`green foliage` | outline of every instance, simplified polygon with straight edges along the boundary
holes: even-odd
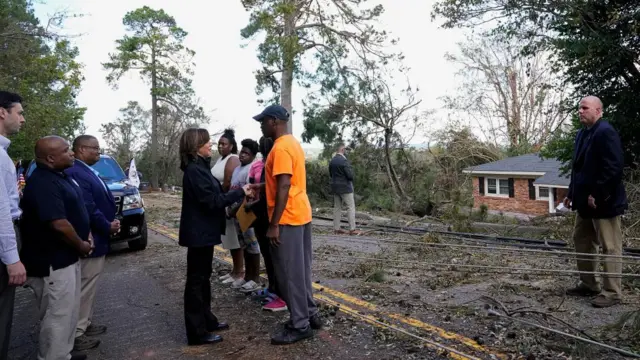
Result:
[[[161,146],[159,130],[161,111],[170,112],[169,118],[176,121],[163,124],[165,126],[179,128],[185,121],[183,117],[205,120],[204,111],[199,105],[192,87],[193,65],[191,60],[196,53],[183,45],[187,32],[177,26],[175,19],[163,10],[155,10],[146,6],[127,13],[122,21],[128,33],[123,38],[116,41],[117,48],[115,53],[109,54],[109,61],[102,66],[108,71],[107,80],[112,86],[117,87],[119,81],[123,75],[134,70],[150,85],[152,106],[151,111],[149,162],[150,164],[151,186],[158,187],[160,174],[166,178],[169,170],[165,167],[169,162],[161,160],[166,151],[159,155],[159,149],[167,150]],[[169,137],[173,139],[173,129],[167,129],[167,133],[172,133]],[[162,107],[171,107],[171,110],[163,110]],[[180,115],[176,117],[174,112]]]
[[[576,104],[581,96],[598,95],[605,105],[605,115],[619,131],[625,150],[625,160],[628,165],[636,166],[640,152],[640,104],[637,100],[637,95],[640,91],[640,71],[637,65],[640,58],[640,29],[637,25],[640,20],[640,1],[576,0],[557,0],[541,2],[536,0],[515,1],[503,0],[440,0],[434,7],[433,16],[444,19],[444,27],[471,27],[493,19],[494,32],[524,40],[529,44],[523,48],[523,53],[530,54],[545,50],[551,52],[555,57],[554,70],[563,76],[564,80],[576,89],[573,100]],[[564,157],[569,153],[569,141],[565,140],[556,143],[553,147],[566,146],[566,150],[557,153]]]
[[[45,29],[34,15],[32,3],[24,0],[0,0],[0,75],[0,89],[16,92],[23,97],[24,103],[26,123],[21,132],[12,138],[12,144],[9,151],[13,159],[32,158],[35,141],[40,137],[54,134],[70,139],[81,129],[85,109],[78,106],[76,98],[82,82],[81,65],[75,61],[79,51],[67,40],[59,37]],[[59,25],[65,18],[64,14],[52,19],[55,25]]]
[[[570,162],[573,156],[573,152],[575,143],[575,139],[577,132],[581,125],[580,124],[578,116],[573,116],[568,131],[559,131],[555,133],[549,142],[540,152],[543,158],[553,158],[557,159],[563,163],[561,170],[564,175],[570,173]]]
[[[105,141],[106,152],[113,157],[124,167],[135,156],[141,145],[141,140],[148,138],[144,132],[144,123],[148,122],[149,113],[140,107],[139,103],[135,101],[129,101],[127,107],[120,109],[121,116],[114,121],[101,125],[101,132]]]
[[[488,217],[488,206],[485,204],[481,204],[480,208],[479,206],[478,214],[480,218],[480,221],[486,221]]]
[[[104,68],[109,71],[107,80],[112,86],[117,87],[118,82],[123,75],[132,70],[138,71],[142,79],[151,85],[153,93],[159,96],[172,96],[176,93],[182,93],[190,91],[190,80],[184,77],[183,74],[191,75],[190,62],[195,53],[182,45],[188,32],[177,26],[175,19],[162,10],[155,10],[145,6],[125,14],[123,24],[128,34],[116,41],[116,52],[109,55],[109,62],[103,64]],[[155,78],[156,83],[152,84]]]
[[[316,84],[320,86],[320,91],[333,90],[338,86],[339,79],[349,61],[349,54],[362,57],[366,54],[376,59],[383,60],[390,58],[382,50],[387,41],[387,32],[377,30],[373,25],[382,13],[384,8],[380,5],[366,7],[365,2],[340,0],[315,2],[294,0],[242,0],[244,7],[251,13],[249,23],[241,32],[242,39],[252,40],[259,35],[265,35],[258,48],[258,57],[264,67],[256,73],[256,93],[261,94],[268,88],[272,94],[270,101],[285,101],[279,97],[282,90],[290,99],[291,93],[290,84],[286,84],[286,79],[296,79],[304,87],[309,88]],[[312,68],[306,69],[301,65],[304,56],[306,63],[313,63]]]
[[[328,161],[318,160],[314,161],[306,161],[307,183],[307,188],[311,203],[315,205],[320,204],[331,204],[333,201],[333,196],[330,189],[330,178],[328,168]]]
[[[505,156],[502,150],[492,145],[481,142],[473,133],[470,128],[453,123],[444,129],[436,133],[434,137],[437,143],[437,147],[429,148],[438,174],[433,191],[438,199],[451,200],[457,203],[465,203],[471,196],[471,189],[468,175],[464,174],[463,170],[469,167],[499,160]]]

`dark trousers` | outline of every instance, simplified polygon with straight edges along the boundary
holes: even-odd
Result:
[[[15,286],[8,286],[8,282],[9,278],[7,268],[4,264],[0,263],[0,360],[6,360],[8,357],[8,353],[14,308],[15,290]],[[20,251],[21,245],[21,238],[18,223],[14,221],[14,229],[16,236],[18,251]]]
[[[7,268],[4,264],[0,263],[0,360],[6,360],[8,357],[8,353],[14,308],[14,304],[15,286],[8,286],[8,282],[9,278]]]
[[[291,323],[294,328],[299,330],[306,329],[309,325],[309,318],[317,314],[318,310],[314,300],[311,275],[312,261],[312,229],[310,223],[302,226],[290,226],[280,225],[280,244],[276,247],[272,247],[274,265],[278,280],[278,285],[289,310]]]
[[[218,324],[218,320],[211,310],[211,286],[210,279],[212,272],[213,250],[213,246],[207,246],[205,247],[189,247],[187,253],[187,277],[184,295],[184,314],[187,338],[189,342],[197,342],[199,338],[206,334],[208,330],[215,328]]]
[[[268,227],[268,222],[261,223],[257,222],[254,225],[254,230],[260,247],[260,251],[263,257],[265,265],[268,281],[268,292],[275,294],[279,297],[282,297],[277,284],[277,280],[272,258],[270,242],[266,235]]]

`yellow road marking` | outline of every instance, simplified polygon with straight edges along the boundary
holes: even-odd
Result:
[[[446,339],[455,340],[476,350],[487,353],[492,353],[492,351],[478,344],[473,340],[456,333],[449,332],[444,329],[425,323],[419,320],[402,315],[393,313],[389,313],[379,310],[377,306],[373,304],[344,293],[313,283],[313,287],[318,290],[350,303],[366,308],[373,311],[377,311],[393,319],[400,321],[405,324],[436,334],[441,337]],[[503,357],[504,355],[495,353],[493,354],[499,357]]]
[[[376,305],[341,292],[312,282],[313,288],[324,293],[352,304],[377,312],[382,315],[401,322],[412,327],[424,330],[446,339],[453,340],[470,347],[481,352],[493,355],[500,359],[507,359],[507,355],[492,351],[492,350],[478,344],[473,340],[464,336],[446,330],[400,314],[393,313],[389,313],[379,309]],[[220,255],[220,259],[232,265],[232,258],[229,257],[229,252],[218,247],[214,247],[214,254]],[[158,231],[153,223],[153,229],[177,241],[177,235],[173,235],[170,231]],[[371,319],[376,319],[371,316],[361,314],[356,310],[352,309],[358,316],[364,320],[367,316]],[[341,303],[335,303],[340,304],[341,308],[347,306]],[[319,294],[315,294],[323,298],[327,298]],[[371,323],[371,321],[366,322]]]
[[[367,323],[373,326],[380,328],[385,328],[395,330],[392,327],[380,322],[375,318],[373,316],[359,313],[356,309],[351,308],[343,304],[337,302],[323,295],[319,294],[315,294],[314,297],[316,299],[337,307],[343,312],[353,317],[358,318]],[[448,356],[453,359],[460,360],[472,360],[477,358],[464,356],[454,353],[448,352]],[[443,349],[433,344],[427,343],[426,342],[426,346],[437,350],[441,350]]]

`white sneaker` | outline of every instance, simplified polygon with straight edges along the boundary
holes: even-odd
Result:
[[[245,278],[241,278],[236,280],[232,283],[231,288],[235,289],[239,289],[247,282],[243,279]]]
[[[262,287],[261,286],[252,280],[250,280],[240,287],[242,288],[238,289],[243,293],[250,293],[260,289]]]
[[[230,276],[231,277],[229,277],[222,281],[222,284],[230,284],[236,281],[236,279]]]

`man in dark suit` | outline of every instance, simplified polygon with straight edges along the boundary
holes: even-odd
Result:
[[[105,257],[109,249],[109,241],[111,234],[118,233],[121,224],[115,219],[116,211],[116,205],[112,194],[95,169],[90,167],[100,160],[100,149],[98,141],[95,137],[88,135],[81,135],[74,140],[72,148],[76,159],[73,166],[65,171],[67,175],[73,178],[81,188],[86,209],[90,219],[91,237],[95,247],[94,251],[89,257],[81,259],[81,296],[78,322],[75,335],[74,349],[78,351],[90,349],[98,346],[100,341],[92,337],[103,333],[107,330],[105,326],[93,324],[91,320],[98,278],[103,270],[105,262]]]
[[[621,216],[627,208],[627,201],[623,181],[624,154],[618,132],[607,122],[602,119],[602,102],[596,96],[589,96],[581,100],[579,107],[580,122],[585,126],[577,134],[575,143],[570,186],[564,205],[577,211],[573,237],[577,253],[597,254],[599,244],[604,254],[620,256],[622,252]],[[594,307],[608,307],[621,303],[622,297],[620,275],[602,275],[603,287],[593,273],[600,267],[596,256],[578,256],[577,266],[580,271],[588,272],[580,275],[580,282],[578,286],[567,291],[567,295],[582,296],[597,296],[591,301]],[[617,274],[622,273],[622,265],[619,258],[607,257],[603,259],[604,273]]]
[[[349,230],[351,235],[356,234],[355,209],[355,204],[353,184],[354,175],[353,170],[348,160],[345,155],[346,148],[344,144],[339,144],[336,150],[336,153],[332,159],[329,166],[329,171],[331,178],[331,190],[334,196],[334,213],[333,217],[334,223],[334,229],[336,233],[343,233],[340,227],[342,208],[343,204],[347,205],[348,212]]]

